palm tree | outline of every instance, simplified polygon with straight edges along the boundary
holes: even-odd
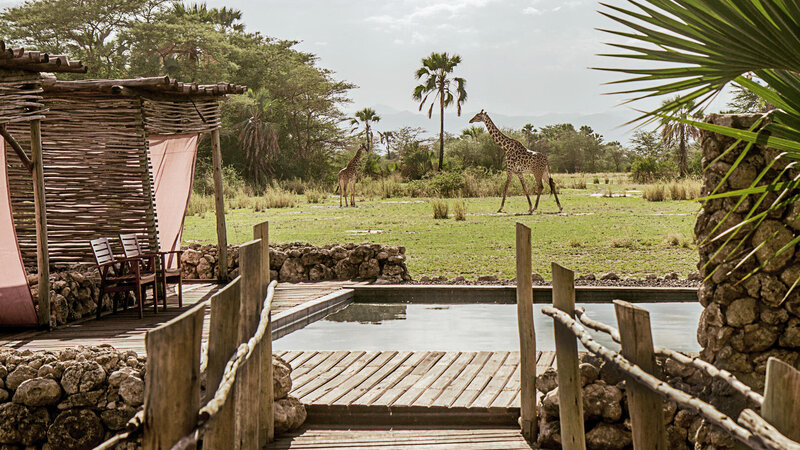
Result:
[[[633,67],[617,67],[601,69],[629,75],[616,83],[638,83],[634,87],[618,93],[634,94],[632,101],[656,96],[682,94],[638,118],[644,121],[656,121],[664,118],[730,137],[746,144],[745,151],[750,151],[755,143],[783,152],[781,157],[793,163],[800,161],[800,5],[796,1],[776,0],[765,2],[755,2],[751,0],[680,1],[642,0],[630,8],[606,5],[603,14],[627,29],[605,31],[623,38],[627,42],[610,44],[624,52],[605,56],[634,60]],[[751,129],[745,130],[702,122],[678,114],[683,107],[689,112],[701,109],[731,83],[737,84],[775,108],[758,119]],[[776,211],[792,204],[798,198],[791,193],[800,186],[800,179],[785,180],[782,171],[771,179],[761,179],[761,185],[729,192],[709,195],[705,199],[719,199],[725,196],[738,196],[740,205],[747,195],[760,195],[760,203],[765,196],[775,194],[780,201],[771,202],[767,213]],[[752,208],[740,223],[716,235],[713,240],[724,238],[723,249],[747,225],[758,225],[765,215]],[[772,257],[744,277],[749,277],[775,257],[792,248],[786,246],[773,251]],[[647,67],[642,64],[648,61],[664,64],[659,66]],[[728,171],[729,176],[738,165],[738,160]],[[750,254],[743,256],[741,262],[751,258]]]
[[[464,129],[461,133],[461,137],[473,139],[477,139],[480,135],[484,133],[485,131],[483,127],[473,126]]]
[[[529,149],[532,149],[535,141],[535,137],[537,132],[536,128],[532,124],[528,123],[523,126],[521,131],[526,138],[527,143]]]
[[[245,156],[245,175],[259,185],[264,186],[272,174],[271,162],[277,157],[280,150],[278,139],[278,128],[277,124],[270,122],[268,118],[271,111],[272,101],[267,92],[263,89],[256,92],[248,90],[246,95],[248,100],[247,112],[248,118],[236,125],[239,130],[238,139]]]
[[[688,168],[687,145],[689,140],[698,139],[700,135],[700,130],[696,127],[685,122],[686,119],[702,119],[702,115],[698,111],[692,112],[695,108],[692,101],[681,103],[679,97],[663,101],[664,105],[673,102],[677,103],[681,105],[678,109],[674,110],[671,117],[663,117],[661,120],[661,127],[662,141],[668,146],[677,143],[677,164],[681,178],[688,175]],[[674,120],[674,117],[685,120],[683,121]]]
[[[376,122],[380,121],[381,118],[379,117],[374,109],[368,107],[356,112],[351,122],[355,130],[362,125],[364,126],[365,139],[368,152],[372,152],[372,133],[370,124]]]
[[[378,132],[379,136],[379,140],[386,146],[387,155],[386,159],[391,160],[390,146],[394,142],[395,138],[395,133],[392,131],[386,131],[384,132]]]
[[[465,89],[466,81],[460,77],[449,77],[453,72],[454,68],[462,61],[459,55],[450,56],[447,52],[441,53],[434,52],[422,60],[422,66],[416,71],[415,75],[418,80],[423,79],[422,84],[415,87],[412,95],[413,99],[420,102],[419,109],[421,111],[429,96],[434,93],[428,113],[430,119],[437,97],[440,111],[440,136],[439,163],[437,170],[441,170],[443,166],[444,142],[444,109],[455,102],[457,107],[457,113],[460,117],[462,104],[467,100],[467,94]],[[454,97],[450,85],[455,82],[455,91],[458,97]]]

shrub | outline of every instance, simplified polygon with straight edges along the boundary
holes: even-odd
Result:
[[[631,177],[635,183],[649,183],[660,180],[665,180],[673,178],[677,175],[678,171],[675,162],[669,159],[660,160],[654,157],[644,157],[636,159],[631,167]]]
[[[279,185],[284,189],[301,195],[304,194],[306,188],[306,184],[301,178],[293,177],[295,178],[280,181]]]
[[[666,200],[666,190],[664,184],[658,183],[660,184],[655,184],[646,186],[643,191],[643,198],[648,201],[662,201]]]
[[[265,192],[262,197],[256,200],[254,207],[254,211],[262,211],[269,208],[280,208],[293,207],[296,205],[297,201],[295,194],[286,190],[279,188],[275,188],[269,187]]]
[[[676,233],[669,233],[665,239],[668,245],[675,247],[679,247],[690,248],[693,242],[692,239],[684,235]]]
[[[305,189],[305,195],[308,203],[319,203],[323,201],[327,196],[327,194],[321,190],[315,188]]]
[[[447,201],[440,198],[436,198],[431,200],[431,204],[433,211],[433,215],[434,219],[448,219],[449,209]]]
[[[214,203],[214,199],[213,195],[206,195],[199,193],[193,193],[191,196],[186,213],[187,216],[198,215],[202,215],[209,211],[213,210],[215,206]]]
[[[466,220],[466,203],[464,199],[457,199],[453,201],[453,209],[455,220],[462,221]]]
[[[429,186],[431,191],[440,196],[445,197],[452,197],[460,194],[464,186],[464,177],[462,174],[455,172],[440,172],[429,179]]]
[[[596,184],[600,184],[600,180],[598,176],[597,178],[596,175],[593,180],[593,183]]]

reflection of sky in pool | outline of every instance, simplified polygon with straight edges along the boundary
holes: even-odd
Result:
[[[421,304],[351,304],[347,308],[277,340],[273,344],[274,350],[410,350],[467,351],[518,350],[518,339],[516,305],[482,304],[444,305]],[[697,303],[638,304],[650,312],[653,338],[656,346],[687,352],[700,351],[696,338],[696,330],[702,307]],[[538,350],[554,350],[553,335],[553,319],[540,313],[542,305],[534,305],[534,321]],[[617,327],[613,304],[583,304],[590,318]],[[619,349],[605,334],[593,333],[596,340],[610,348]]]

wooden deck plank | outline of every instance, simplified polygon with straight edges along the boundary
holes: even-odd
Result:
[[[431,406],[451,407],[484,366],[491,356],[492,352],[483,351],[477,353],[474,357],[453,382],[451,382],[433,402]]]
[[[403,351],[399,352],[386,352],[394,355],[384,363],[368,377],[357,385],[344,395],[339,398],[333,403],[339,405],[349,405],[355,402],[368,392],[376,390],[376,386],[392,373],[413,354],[409,351]]]
[[[380,399],[386,391],[394,387],[420,364],[425,359],[428,354],[427,352],[414,352],[398,366],[396,367],[375,385],[371,387],[369,391],[364,393],[350,404],[362,406],[367,406]]]
[[[467,366],[476,356],[477,352],[465,352],[460,354],[458,358],[415,400],[412,406],[433,406],[433,402],[443,393],[445,389],[453,383]]]
[[[341,398],[353,393],[357,387],[379,370],[397,355],[397,351],[389,351],[387,352],[381,352],[359,371],[335,389],[329,392],[325,397],[321,397],[319,401],[328,403],[334,405],[348,405],[349,401],[340,401]]]
[[[503,388],[500,393],[495,399],[490,406],[491,407],[505,408],[510,406],[515,397],[520,390],[520,377],[521,365],[517,364],[514,371],[508,381],[508,382]]]
[[[510,352],[492,352],[490,357],[466,388],[453,403],[451,407],[469,407],[472,403],[484,389],[508,356]]]
[[[447,352],[428,370],[414,381],[403,393],[400,397],[398,397],[390,406],[411,406],[417,398],[432,384],[436,381],[442,373],[446,371],[449,366],[460,357],[461,352]]]
[[[297,398],[302,400],[304,396],[337,375],[351,364],[355,360],[362,356],[365,352],[361,351],[357,352],[337,351],[332,353],[321,363],[303,376],[298,378],[297,387],[293,390]]]
[[[384,405],[391,405],[424,375],[445,355],[445,352],[426,352],[423,360],[393,386],[385,391],[373,404]]]
[[[508,382],[515,369],[519,366],[519,352],[510,352],[508,356],[501,366],[470,406],[480,408],[488,408],[499,394]]]
[[[304,402],[316,402],[326,404],[331,404],[355,385],[355,382],[364,370],[369,370],[368,367],[371,362],[377,358],[385,358],[390,355],[383,352],[371,351],[363,354],[357,359],[350,363],[347,367],[334,377],[304,397]]]

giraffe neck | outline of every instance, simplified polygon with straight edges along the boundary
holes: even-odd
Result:
[[[362,151],[360,148],[355,155],[348,164],[348,168],[356,168],[359,163]]]
[[[496,126],[488,115],[486,114],[484,122],[488,131],[490,135],[497,144],[507,153],[511,147],[509,144],[511,143],[512,139],[507,136]]]

